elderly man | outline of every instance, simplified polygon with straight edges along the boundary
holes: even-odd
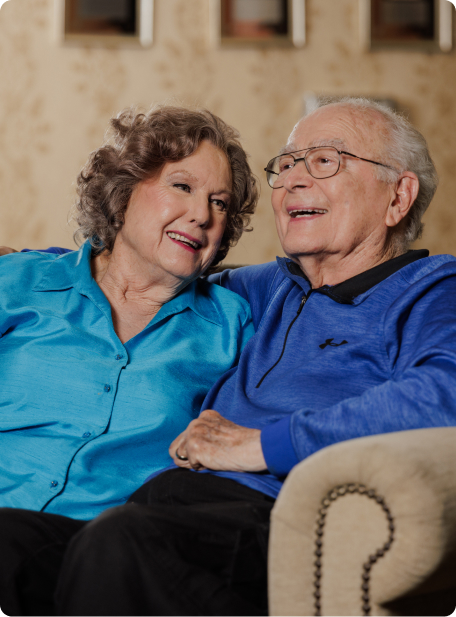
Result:
[[[257,332],[244,349],[239,365],[220,379],[206,398],[202,413],[169,447],[176,466],[153,477],[134,494],[127,505],[108,511],[84,528],[71,544],[61,571],[56,597],[58,614],[241,615],[267,614],[266,566],[269,512],[287,474],[295,464],[327,445],[361,436],[408,429],[456,424],[456,259],[451,256],[428,257],[428,251],[407,251],[421,231],[421,218],[436,191],[437,177],[423,137],[406,120],[376,104],[352,99],[322,107],[296,124],[284,149],[266,167],[279,238],[287,256],[273,263],[216,274],[218,282],[249,300]]]

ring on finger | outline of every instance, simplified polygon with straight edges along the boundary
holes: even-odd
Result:
[[[176,457],[180,460],[184,461],[188,461],[188,458],[179,454],[178,452],[178,448],[177,447],[175,454]]]

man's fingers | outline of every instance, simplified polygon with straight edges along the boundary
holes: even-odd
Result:
[[[18,251],[10,247],[2,246],[0,246],[0,256],[1,256],[14,253]]]
[[[225,468],[226,463],[222,463],[226,458],[231,459],[230,450],[238,445],[247,429],[227,420],[214,410],[204,410],[199,417],[191,422],[185,431],[178,436],[172,443],[169,449],[169,453],[177,466],[197,470],[209,468]]]

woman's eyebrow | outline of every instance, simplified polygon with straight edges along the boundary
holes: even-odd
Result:
[[[197,181],[200,179],[192,173],[185,169],[176,169],[178,170],[174,170],[169,174],[169,178],[177,174],[183,174],[187,177],[193,180]]]
[[[212,191],[210,191],[211,195],[216,195],[220,196],[222,195],[226,195],[228,199],[232,199],[234,194],[232,190],[226,188],[222,188],[220,189],[216,189]]]
[[[182,169],[180,170],[178,169],[171,172],[168,177],[172,178],[174,176],[180,174],[184,174],[186,177],[195,181],[199,181],[199,178],[188,170]],[[233,194],[234,194],[232,190],[223,186],[222,188],[215,188],[209,192],[212,194],[218,194],[216,195],[225,194],[230,198],[232,198]]]

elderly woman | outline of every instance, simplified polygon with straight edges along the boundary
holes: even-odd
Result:
[[[235,130],[209,112],[163,106],[144,115],[128,109],[111,121],[111,134],[105,144],[93,153],[78,177],[77,236],[85,240],[79,251],[56,255],[34,252],[9,255],[0,260],[0,322],[2,373],[0,429],[1,458],[0,471],[0,605],[7,614],[48,614],[53,609],[39,600],[49,585],[48,568],[56,568],[70,538],[88,521],[107,508],[124,503],[152,471],[168,465],[168,444],[195,418],[211,385],[237,362],[242,348],[253,332],[248,303],[234,293],[198,278],[222,260],[248,224],[257,198],[256,183]]]

